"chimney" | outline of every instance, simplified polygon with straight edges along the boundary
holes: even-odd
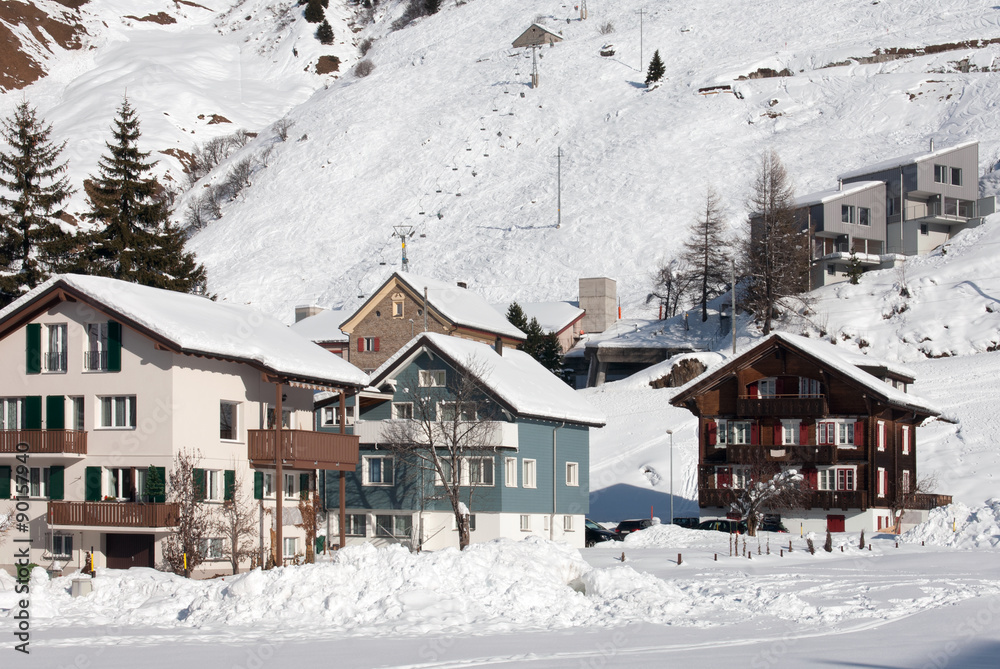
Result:
[[[843,181],[842,179],[838,179],[838,191],[842,191],[843,189]]]
[[[932,152],[935,150],[933,137],[932,139],[931,137],[929,147],[930,148],[930,152]]]
[[[602,333],[617,321],[617,285],[615,280],[605,277],[579,278],[579,307],[586,312],[579,328],[585,332]]]
[[[501,337],[498,335],[495,340],[494,348],[497,354],[501,356],[503,355],[503,345]]]
[[[467,283],[463,281],[460,281],[456,283],[458,287],[463,289],[467,289],[468,288]]]
[[[325,308],[313,305],[301,305],[295,307],[295,322],[298,322],[306,318],[313,316],[322,312]]]

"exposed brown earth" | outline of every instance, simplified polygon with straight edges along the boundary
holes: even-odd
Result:
[[[14,0],[0,3],[0,90],[21,89],[45,75],[44,67],[24,52],[21,41],[9,26],[26,26],[39,45],[51,52],[50,39],[64,49],[79,49],[81,45],[80,35],[85,31],[68,11],[59,17],[53,17],[30,4]],[[86,0],[59,0],[61,4],[73,10],[85,4]]]
[[[149,22],[163,25],[167,25],[176,23],[176,19],[164,12],[160,12],[156,14],[150,14],[143,17],[137,17],[133,15],[126,15],[124,18],[140,21]]]
[[[339,71],[340,61],[336,56],[323,55],[325,56],[320,56],[316,65],[316,73],[320,75]]]

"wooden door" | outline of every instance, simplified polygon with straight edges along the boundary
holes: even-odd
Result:
[[[133,567],[154,567],[154,536],[150,534],[125,534],[107,533],[106,538],[106,552],[108,568],[117,569],[127,569]]]
[[[827,515],[827,530],[830,532],[845,532],[845,515]]]

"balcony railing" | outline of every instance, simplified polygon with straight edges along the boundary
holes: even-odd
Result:
[[[64,350],[60,352],[49,352],[44,355],[46,372],[65,372],[67,369],[67,354]]]
[[[359,436],[301,430],[283,429],[281,453],[283,465],[296,469],[354,470],[359,460]],[[248,456],[252,467],[268,467],[275,465],[275,434],[273,430],[248,430]]]
[[[758,461],[812,464],[835,464],[837,460],[837,450],[836,446],[822,445],[817,446],[801,445],[767,446],[755,445],[729,445],[726,449],[727,462],[731,464],[752,464]]]
[[[857,509],[866,510],[865,492],[858,490],[853,491],[804,491],[800,505],[799,503],[796,508],[811,509],[815,508],[828,509]],[[708,488],[700,488],[699,493],[699,505],[703,507],[727,507],[733,498],[733,493],[730,489]]]
[[[921,510],[928,510],[942,506],[946,506],[952,503],[952,496],[948,495],[917,493],[912,501],[907,505],[910,509]]]
[[[16,445],[24,443],[28,445],[29,453],[87,455],[87,433],[83,431],[63,430],[0,430],[0,453],[12,453],[19,452]]]
[[[739,396],[737,400],[737,412],[739,416],[798,417],[822,416],[828,414],[826,399],[823,395],[804,397],[797,395],[776,395],[768,397]]]
[[[178,525],[179,505],[175,503],[164,503],[144,504],[124,502],[89,502],[49,501],[48,506],[48,525],[53,526],[88,526],[149,528],[174,527]]]
[[[92,350],[90,351],[86,351],[84,357],[86,370],[91,371],[106,371],[108,367],[107,351],[101,350]]]

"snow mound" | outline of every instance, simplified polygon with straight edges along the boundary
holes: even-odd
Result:
[[[718,533],[711,533],[700,530],[692,530],[675,525],[659,524],[627,535],[623,543],[628,548],[685,548],[694,546],[705,547],[715,535],[724,536]]]
[[[927,544],[953,547],[961,549],[996,548],[1000,547],[1000,496],[987,500],[982,506],[972,507],[957,502],[945,507],[940,507],[930,511],[928,520],[903,534],[901,540],[908,543],[915,543],[923,541]]]

